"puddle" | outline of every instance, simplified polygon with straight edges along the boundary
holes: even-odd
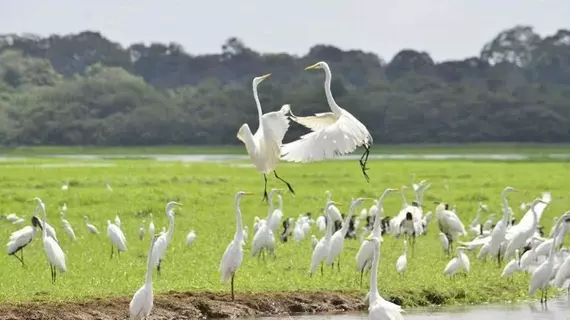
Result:
[[[404,317],[405,320],[478,320],[485,319],[508,320],[566,320],[570,319],[570,296],[565,296],[556,300],[549,301],[547,308],[542,307],[539,303],[531,302],[533,303],[506,305],[491,305],[469,306],[426,308],[421,308],[406,310]],[[310,320],[324,319],[339,320],[361,320],[368,319],[368,313],[363,313],[359,314],[327,315],[317,315],[274,317],[261,317],[252,319],[274,320],[279,319]]]

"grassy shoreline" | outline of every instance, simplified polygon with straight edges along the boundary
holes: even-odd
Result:
[[[0,272],[12,275],[0,282],[0,300],[4,303],[25,303],[40,300],[53,309],[52,303],[107,300],[116,296],[127,300],[143,284],[148,246],[147,238],[140,242],[136,235],[143,219],[148,225],[149,211],[153,213],[157,232],[167,225],[163,204],[173,199],[185,205],[176,212],[176,231],[163,263],[162,277],[154,280],[156,294],[183,293],[202,296],[206,290],[227,297],[228,285],[221,284],[217,268],[220,259],[235,230],[234,195],[239,190],[258,192],[253,196],[245,197],[241,203],[244,225],[249,225],[250,235],[244,250],[244,262],[236,277],[236,297],[247,296],[247,292],[270,295],[296,295],[299,290],[317,295],[329,292],[340,292],[363,299],[368,285],[359,286],[359,276],[354,267],[354,257],[360,245],[360,240],[346,240],[339,273],[326,267],[324,276],[317,274],[309,279],[307,272],[311,255],[309,236],[300,243],[280,243],[277,236],[277,259],[268,258],[266,263],[251,257],[252,223],[255,216],[266,217],[268,205],[260,203],[263,179],[253,168],[227,163],[185,163],[125,160],[109,161],[114,167],[62,167],[33,165],[19,166],[17,161],[1,163],[0,196],[1,214],[14,213],[26,217],[27,224],[35,206],[29,200],[38,195],[46,203],[49,223],[55,228],[68,261],[68,272],[60,276],[55,286],[50,283],[45,257],[40,239],[35,239],[25,250],[27,267],[23,269],[15,258],[3,254]],[[494,213],[499,207],[499,193],[508,184],[520,190],[509,198],[513,209],[546,191],[551,191],[554,199],[540,221],[548,231],[553,218],[569,206],[570,196],[565,192],[570,182],[570,163],[483,163],[439,161],[370,161],[370,184],[363,179],[358,166],[334,162],[302,164],[280,163],[279,174],[293,184],[297,195],[284,194],[284,217],[297,217],[300,213],[310,211],[316,219],[325,199],[324,190],[331,190],[333,199],[349,204],[351,197],[375,197],[387,187],[398,187],[409,182],[411,172],[415,172],[417,180],[426,179],[434,184],[425,196],[426,210],[433,210],[433,201],[444,200],[458,206],[461,219],[467,224],[473,219],[479,201],[486,202]],[[429,234],[417,240],[414,257],[408,250],[408,270],[402,279],[395,270],[395,262],[402,251],[402,239],[386,236],[382,245],[379,279],[379,289],[383,296],[406,307],[433,305],[470,304],[527,300],[529,274],[516,274],[514,281],[499,279],[502,270],[493,263],[475,259],[475,253],[469,253],[472,269],[467,277],[447,278],[441,273],[450,258],[441,251],[436,223],[432,221]],[[106,221],[114,218],[116,214],[120,215],[128,243],[128,251],[121,254],[120,260],[109,260],[109,241],[106,235]],[[59,208],[65,201],[68,205],[67,219],[75,229],[78,239],[72,242],[64,232],[59,217]],[[389,195],[383,207],[392,217],[401,207],[400,195]],[[99,236],[89,235],[83,223],[83,215],[88,215],[101,232]],[[1,220],[0,237],[6,240],[17,227]],[[186,247],[185,236],[192,229],[197,232],[196,244]],[[274,179],[269,179],[269,187],[283,187]],[[312,233],[321,239],[322,233],[313,226]],[[69,191],[60,189],[63,182],[69,182]],[[108,180],[114,191],[104,188]],[[372,205],[368,202],[356,210]],[[345,213],[347,205],[340,208]]]
[[[219,146],[160,146],[138,147],[104,147],[42,146],[0,147],[0,155],[7,156],[72,155],[76,154],[97,155],[123,155],[156,154],[170,154],[174,155],[187,154],[246,154],[243,145]],[[371,154],[526,154],[530,155],[551,154],[570,154],[570,144],[545,144],[523,143],[474,143],[472,144],[401,144],[387,145],[375,144],[371,150]],[[361,152],[357,149],[356,153]]]

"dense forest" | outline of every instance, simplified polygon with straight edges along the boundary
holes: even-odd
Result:
[[[338,103],[367,125],[376,143],[469,142],[517,141],[524,142],[570,142],[570,30],[560,30],[553,35],[542,37],[527,26],[517,26],[502,32],[482,46],[481,53],[462,60],[435,63],[427,52],[404,48],[388,62],[374,54],[357,50],[343,51],[331,45],[314,45],[304,57],[283,53],[258,53],[237,38],[230,38],[221,47],[221,52],[207,55],[193,55],[176,43],[132,44],[127,48],[93,31],[44,37],[28,34],[19,35],[9,34],[0,35],[0,145],[84,145],[237,144],[236,133],[241,123],[248,122],[254,130],[257,126],[257,117],[251,90],[252,78],[269,72],[274,75],[258,87],[265,112],[277,109],[288,102],[296,115],[307,115],[328,110],[323,89],[324,74],[320,71],[303,71],[304,67],[321,60],[328,61],[333,73],[332,89]],[[294,139],[305,131],[293,124],[285,140]]]

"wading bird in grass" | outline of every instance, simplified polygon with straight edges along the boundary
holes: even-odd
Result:
[[[391,302],[387,301],[382,297],[380,296],[378,288],[377,279],[378,267],[380,255],[380,239],[377,237],[373,237],[369,240],[373,243],[374,250],[373,255],[372,269],[370,275],[370,290],[368,294],[369,304],[369,319],[378,320],[403,320],[404,318],[402,314],[404,312],[401,307]]]
[[[306,70],[317,69],[323,69],[325,73],[325,80],[324,84],[327,101],[332,112],[318,113],[313,116],[301,117],[297,117],[291,112],[291,119],[313,131],[302,136],[297,140],[283,145],[281,149],[282,159],[287,161],[298,162],[309,162],[318,161],[352,152],[358,147],[363,146],[365,151],[359,161],[363,175],[369,182],[369,178],[366,172],[368,169],[366,166],[373,139],[366,127],[357,119],[347,111],[341,108],[335,101],[332,95],[331,88],[331,70],[326,62],[320,61],[304,69]]]
[[[144,219],[141,223],[141,224],[138,231],[138,236],[140,241],[142,241],[144,237],[145,233],[144,227],[145,223]],[[152,237],[152,234],[151,235]]]
[[[336,231],[332,236],[331,239],[330,249],[327,255],[326,261],[328,266],[329,264],[334,271],[334,263],[337,259],[337,269],[340,273],[340,255],[343,251],[344,243],[351,219],[354,214],[356,207],[369,198],[357,198],[351,202],[348,214],[345,220],[341,229]]]
[[[151,238],[147,261],[147,268],[145,276],[145,283],[135,293],[129,305],[130,320],[134,320],[147,319],[150,314],[153,307],[153,295],[152,272],[152,267],[151,263],[152,259],[152,251],[156,238],[155,236],[151,234],[150,237]]]
[[[407,267],[407,242],[408,241],[404,240],[403,245],[403,253],[399,257],[397,260],[396,265],[396,270],[402,277]]]
[[[250,158],[257,170],[263,174],[265,184],[263,197],[262,201],[267,200],[267,174],[273,173],[275,177],[285,183],[293,195],[294,191],[290,184],[279,176],[275,169],[280,159],[282,140],[289,127],[289,120],[286,114],[291,110],[288,104],[282,106],[281,110],[263,114],[258,96],[257,87],[264,79],[268,78],[272,74],[267,74],[253,79],[253,93],[258,112],[259,126],[254,135],[247,124],[243,124],[240,128],[237,134],[237,138],[244,143]]]
[[[65,212],[63,211],[59,214],[61,214],[61,220],[64,230],[70,239],[70,240],[74,241],[76,240],[76,236],[74,231],[70,223],[65,218]]]
[[[99,234],[99,230],[92,224],[90,222],[88,217],[86,216],[84,216],[84,218],[85,224],[89,232],[89,233],[94,234]]]
[[[243,234],[242,217],[239,205],[240,199],[245,195],[250,195],[254,193],[239,191],[235,196],[236,231],[233,239],[228,246],[225,251],[220,262],[219,271],[221,274],[221,279],[222,283],[226,283],[231,277],[231,291],[232,301],[235,299],[234,294],[234,282],[235,274],[242,264],[243,258]]]
[[[323,264],[329,253],[331,246],[331,241],[333,230],[333,223],[329,222],[326,226],[326,232],[324,237],[319,240],[313,251],[311,261],[309,272],[309,276],[312,277],[312,275],[315,271],[316,268],[320,263],[321,267],[321,276],[324,273],[323,268]],[[330,207],[334,205],[339,205],[341,204],[333,201],[328,201],[325,207],[325,212],[327,216],[328,221],[332,221],[330,215]]]
[[[114,224],[118,227],[121,228],[121,221],[119,216],[117,214],[114,220]]]
[[[11,255],[17,258],[21,262],[22,266],[25,266],[23,253],[23,249],[32,241],[37,231],[38,226],[41,230],[41,224],[39,220],[36,216],[32,216],[31,221],[32,225],[23,228],[12,233],[10,237],[7,245],[8,249],[8,255]],[[16,252],[20,252],[21,254],[19,257]]]
[[[196,238],[196,234],[194,230],[191,230],[188,234],[186,238],[186,244],[187,246],[193,244]]]
[[[154,214],[150,213],[149,214],[150,219],[148,229],[149,227],[149,235],[154,235],[155,233],[155,226],[153,220],[153,215]]]
[[[42,202],[40,198],[37,197],[33,199],[39,204],[37,210],[43,211],[43,223],[42,234],[44,249],[47,258],[50,265],[50,271],[52,283],[55,283],[58,269],[61,273],[65,273],[66,271],[65,255],[56,240],[51,237],[47,235],[46,227],[47,216],[45,208],[45,204]]]
[[[152,264],[153,268],[156,267],[158,276],[160,276],[161,266],[161,262],[163,257],[172,238],[174,229],[174,215],[173,206],[181,206],[183,205],[173,201],[171,201],[166,204],[165,209],[165,213],[169,221],[168,231],[162,232],[156,241],[153,247],[153,251],[152,255],[153,257]]]
[[[547,290],[554,271],[554,265],[555,247],[554,245],[550,247],[549,255],[546,260],[545,260],[533,271],[529,287],[529,296],[532,296],[539,288],[541,291],[541,298],[540,302],[546,304],[547,300]],[[553,236],[555,240],[557,236],[561,229],[561,225],[564,220],[568,217],[570,217],[570,212],[566,212],[563,216],[560,217],[555,225]]]
[[[365,270],[370,270],[372,265],[374,250],[372,241],[364,240],[361,245],[356,255],[356,266],[359,273],[360,271],[360,285],[362,285],[362,281]],[[374,216],[374,221],[371,234],[372,234],[372,237],[376,237],[380,239],[380,244],[382,241],[382,234],[381,219],[383,212],[383,206],[384,200],[388,193],[393,192],[399,190],[397,189],[387,188],[382,194],[374,206],[368,211],[373,212]]]
[[[112,259],[114,252],[114,248],[117,248],[117,257],[120,257],[120,252],[128,250],[126,244],[127,244],[126,239],[121,229],[116,225],[112,224],[110,220],[107,220],[107,235],[111,242],[111,254],[110,258]]]

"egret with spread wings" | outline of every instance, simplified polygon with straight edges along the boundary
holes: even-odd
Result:
[[[263,200],[267,200],[267,174],[274,173],[275,177],[285,183],[290,191],[294,194],[294,191],[290,184],[279,176],[275,170],[280,158],[282,142],[285,134],[289,127],[289,120],[286,115],[291,110],[288,104],[282,106],[281,110],[263,114],[262,111],[257,91],[257,87],[264,79],[268,78],[271,74],[267,74],[253,79],[253,93],[258,112],[259,122],[259,126],[254,135],[247,124],[243,124],[238,131],[237,138],[243,142],[251,159],[257,170],[263,173],[265,183]]]
[[[297,140],[283,145],[281,153],[283,160],[295,162],[309,162],[322,160],[336,156],[349,153],[361,146],[366,150],[360,159],[360,165],[365,178],[369,181],[366,164],[372,143],[372,137],[366,127],[350,113],[339,106],[335,101],[332,95],[331,88],[331,70],[326,62],[321,61],[304,69],[306,70],[315,69],[324,69],[325,73],[325,81],[324,85],[327,101],[332,112],[318,113],[313,116],[301,117],[297,117],[291,112],[290,119],[312,130],[313,131],[302,136]]]

